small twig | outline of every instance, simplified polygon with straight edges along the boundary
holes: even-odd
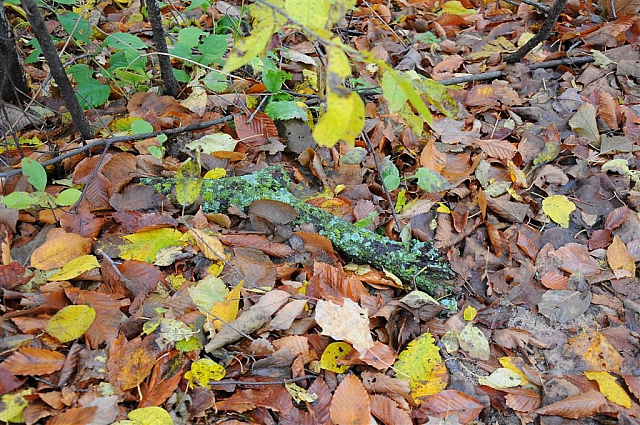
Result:
[[[534,7],[546,14],[550,11],[550,7],[544,4],[545,3],[538,2],[535,0],[517,0],[521,3],[523,3]]]
[[[362,132],[362,136],[365,141],[368,150],[373,158],[377,173],[381,183],[382,188],[388,203],[389,203],[393,218],[394,218],[396,230],[401,233],[402,229],[400,226],[400,221],[395,209],[395,206],[391,198],[390,193],[382,177],[380,165],[379,164],[375,152],[368,136],[366,133]]]
[[[555,0],[555,2],[549,10],[547,17],[539,31],[514,53],[506,57],[505,61],[510,64],[512,64],[520,61],[532,50],[540,43],[549,38],[552,30],[568,0]]]
[[[309,379],[314,379],[319,377],[311,374],[298,377],[289,379],[285,379],[277,381],[240,381],[232,380],[210,381],[209,384],[212,385],[228,385],[251,386],[263,386],[280,385],[284,385],[288,383],[300,382]]]
[[[270,96],[271,95],[266,95],[264,96],[263,96],[259,104],[256,108],[251,114],[247,120],[247,125],[251,124],[252,121],[256,115],[262,108],[262,107],[266,101]]]

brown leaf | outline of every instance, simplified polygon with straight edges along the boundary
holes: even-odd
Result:
[[[603,394],[598,391],[588,391],[584,393],[568,397],[565,399],[538,409],[536,413],[543,415],[560,416],[565,418],[578,419],[597,414],[607,404],[607,400]]]
[[[636,375],[621,375],[632,394],[636,396],[636,398],[640,398],[640,376]]]
[[[80,290],[76,288],[69,288],[65,290],[66,295],[72,300],[74,304],[83,304],[88,305],[96,310],[96,316],[90,328],[86,331],[85,336],[87,341],[93,349],[97,349],[99,345],[105,342],[109,344],[117,338],[120,325],[124,320],[125,316],[120,310],[121,301],[123,297],[119,294]]]
[[[598,110],[598,115],[606,124],[610,130],[617,130],[619,126],[621,114],[619,111],[620,104],[616,101],[610,93],[606,92],[601,92]]]
[[[373,393],[385,393],[396,394],[404,397],[408,397],[410,393],[410,389],[409,382],[406,380],[391,377],[382,373],[374,373],[366,371],[362,373],[362,380],[364,385],[368,392]]]
[[[336,390],[334,394],[330,409],[330,417],[333,423],[337,425],[366,425],[370,424],[370,399],[361,381],[354,375],[349,374],[345,377]]]
[[[53,351],[45,349],[30,347],[23,347],[13,354],[2,363],[2,367],[14,374],[19,375],[25,375],[34,376],[50,374],[59,370],[63,367],[66,358],[63,354]]]
[[[515,154],[517,150],[512,144],[507,141],[501,140],[481,139],[477,139],[473,142],[484,152],[490,157],[498,159],[512,159]]]
[[[279,137],[278,132],[275,125],[269,116],[262,112],[257,112],[250,123],[248,122],[249,116],[245,115],[234,115],[234,122],[236,126],[236,132],[240,141],[244,143],[254,143],[259,142],[266,143],[270,137]]]
[[[18,262],[14,261],[7,265],[0,265],[0,288],[7,289],[12,289],[18,286],[20,286],[26,283],[31,279],[32,275],[31,273],[27,274],[25,273],[27,269]]]
[[[86,238],[96,238],[105,222],[105,219],[96,217],[93,213],[86,211],[82,211],[77,213],[64,213],[60,219],[60,224],[63,229],[70,233],[76,233]]]
[[[306,403],[308,409],[318,423],[324,424],[330,419],[330,408],[332,400],[332,392],[323,379],[320,377],[313,382],[309,387],[307,391],[310,394],[315,394],[317,397],[316,401],[312,404]]]
[[[122,390],[134,388],[140,384],[150,373],[157,359],[157,351],[151,349],[146,341],[141,341],[139,337],[126,344],[124,351],[118,344],[115,348],[113,344],[111,348],[120,351],[119,359],[116,358],[117,364],[113,364],[113,370],[111,366],[112,364],[110,357],[109,366],[109,375],[114,377],[112,379],[112,384],[114,384]]]
[[[20,387],[27,379],[18,379],[13,373],[8,370],[2,365],[0,365],[0,396],[10,392]]]
[[[599,263],[590,255],[586,246],[578,243],[568,243],[557,250],[551,255],[561,261],[559,263],[560,269],[570,273],[581,273],[584,277],[592,276],[600,271]]]
[[[445,418],[457,414],[459,423],[464,424],[472,423],[485,406],[473,398],[461,392],[454,390],[444,390],[440,392],[425,398],[417,412],[420,418],[425,418],[425,415],[441,418]]]
[[[270,242],[265,235],[249,234],[229,234],[227,235],[219,235],[218,238],[221,242],[227,245],[256,248],[267,254],[280,258],[284,258],[292,256],[295,252],[289,245],[282,243]]]
[[[505,397],[507,405],[517,412],[523,412],[528,413],[538,408],[541,403],[540,395],[531,389],[515,387],[517,388],[507,388],[503,390],[508,393]]]
[[[423,149],[420,156],[420,166],[428,168],[439,173],[443,171],[447,164],[447,159],[446,155],[439,151],[436,147],[433,139],[429,139]]]
[[[371,413],[386,425],[412,425],[413,423],[408,413],[398,407],[396,403],[387,397],[382,395],[371,395]]]
[[[141,213],[137,211],[118,211],[112,214],[113,219],[122,224],[122,232],[127,233],[134,233],[162,228],[173,227],[177,227],[177,222],[171,215],[165,212],[160,213],[156,212],[148,213]]]
[[[70,408],[46,422],[47,425],[85,425],[90,423],[94,420],[98,407],[94,406],[88,407]]]
[[[629,208],[627,206],[623,206],[615,209],[608,215],[605,221],[604,229],[612,231],[614,230],[623,224],[628,220],[630,212]]]

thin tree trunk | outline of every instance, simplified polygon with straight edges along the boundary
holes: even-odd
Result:
[[[55,46],[47,29],[43,18],[34,0],[21,0],[22,6],[26,13],[35,35],[39,42],[52,75],[57,85],[64,100],[66,106],[72,117],[74,123],[80,134],[84,140],[88,140],[92,138],[93,134],[72,86],[62,64]]]
[[[162,78],[165,88],[165,93],[170,96],[176,97],[178,93],[178,85],[173,72],[166,42],[164,28],[162,24],[162,17],[157,4],[157,0],[145,0],[153,33],[153,37],[156,50],[160,53],[159,57],[160,69]]]

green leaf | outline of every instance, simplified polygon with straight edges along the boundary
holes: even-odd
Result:
[[[6,207],[20,210],[29,208],[38,202],[30,193],[18,191],[19,192],[14,192],[6,196],[2,197],[1,201]]]
[[[190,75],[186,72],[185,71],[180,69],[172,68],[172,73],[173,71],[174,76],[178,82],[187,83],[190,81]]]
[[[201,7],[203,11],[204,12],[211,4],[211,2],[207,0],[192,0],[189,5],[185,8],[183,12],[186,13],[199,7]]]
[[[390,112],[396,112],[401,110],[407,102],[408,98],[402,90],[395,79],[387,71],[382,75],[381,84],[384,99],[388,102],[388,107]]]
[[[215,71],[210,71],[202,80],[202,81],[206,87],[215,92],[223,92],[228,86],[227,76],[219,72]]]
[[[395,164],[388,158],[390,157],[385,157],[382,162],[380,168],[381,177],[385,184],[387,190],[392,191],[398,188],[401,182],[399,171]]]
[[[75,82],[79,83],[86,80],[91,79],[94,71],[86,64],[76,64],[71,66],[67,69],[67,73],[71,75],[75,81]]]
[[[182,43],[177,43],[169,47],[169,52],[173,55],[177,56],[177,57],[186,59],[193,60],[193,53],[191,47]],[[189,63],[186,63],[187,66],[193,66]]]
[[[437,108],[441,112],[452,119],[458,113],[458,104],[450,95],[447,87],[434,80],[419,76],[420,84],[422,88],[422,93],[430,104]]]
[[[131,124],[130,129],[132,134],[136,135],[137,134],[141,134],[153,132],[153,126],[148,122],[142,119],[137,119],[131,122]]]
[[[37,161],[31,158],[24,157],[21,162],[23,174],[28,177],[28,182],[33,185],[36,190],[43,191],[45,190],[47,181],[47,176],[46,171],[42,165]]]
[[[452,188],[447,180],[443,178],[440,174],[428,168],[420,167],[413,176],[407,178],[417,178],[419,187],[429,193],[435,193]]]
[[[207,66],[221,59],[223,55],[227,52],[228,46],[228,37],[223,35],[209,35],[203,39],[198,49],[203,55],[198,61],[200,63]]]
[[[82,193],[80,190],[74,188],[70,188],[63,191],[57,196],[55,201],[57,205],[62,206],[68,206],[73,205],[79,200]]]
[[[224,283],[220,278],[212,276],[208,276],[198,282],[193,286],[189,286],[188,291],[190,296],[195,305],[203,312],[209,312],[214,304],[225,301],[225,297],[229,291]]]
[[[189,160],[178,169],[175,175],[176,188],[175,186],[177,200],[182,206],[192,204],[196,199],[200,192],[203,180],[200,176],[201,170],[200,165],[196,162]]]
[[[196,47],[200,42],[200,36],[206,35],[207,33],[196,27],[187,27],[181,29],[178,34],[178,42],[190,48]]]
[[[80,82],[77,86],[77,96],[79,101],[84,109],[88,109],[91,107],[98,107],[104,104],[108,100],[111,90],[110,86],[99,82],[99,81],[92,78]]]
[[[65,31],[74,39],[84,44],[89,44],[92,33],[89,23],[85,18],[73,12],[68,12],[63,14],[58,14],[58,20]]]
[[[117,50],[121,50],[126,51],[126,50],[133,51],[137,53],[148,48],[149,46],[143,42],[140,38],[128,33],[117,32],[109,35],[104,41],[103,45],[113,48]]]
[[[25,45],[29,46],[33,49],[26,59],[25,58],[25,63],[29,64],[38,62],[40,54],[42,54],[42,49],[37,39],[35,38],[32,39],[25,43]]]
[[[268,104],[265,108],[265,113],[271,118],[275,120],[280,120],[301,119],[305,121],[308,119],[307,115],[304,110],[293,101],[275,101]]]
[[[262,79],[264,84],[268,91],[275,93],[281,90],[284,81],[292,78],[292,75],[284,71],[278,69],[273,61],[269,59],[265,58],[263,61],[263,72]]]

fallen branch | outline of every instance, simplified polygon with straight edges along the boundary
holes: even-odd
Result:
[[[216,180],[204,180],[200,193],[203,203],[203,210],[208,213],[226,213],[231,205],[244,209],[248,208],[252,202],[262,199],[270,199],[288,204],[296,210],[297,216],[291,225],[313,224],[319,234],[328,238],[342,255],[355,262],[369,264],[381,270],[386,270],[407,283],[412,283],[422,290],[436,296],[440,296],[452,291],[444,281],[451,276],[449,264],[444,260],[432,243],[413,240],[408,243],[397,242],[366,229],[358,228],[342,219],[297,198],[292,192],[295,188],[283,167],[273,166],[243,177],[232,177]],[[175,200],[173,193],[176,182],[172,179],[150,178],[141,180],[142,183],[153,187],[160,192]]]

